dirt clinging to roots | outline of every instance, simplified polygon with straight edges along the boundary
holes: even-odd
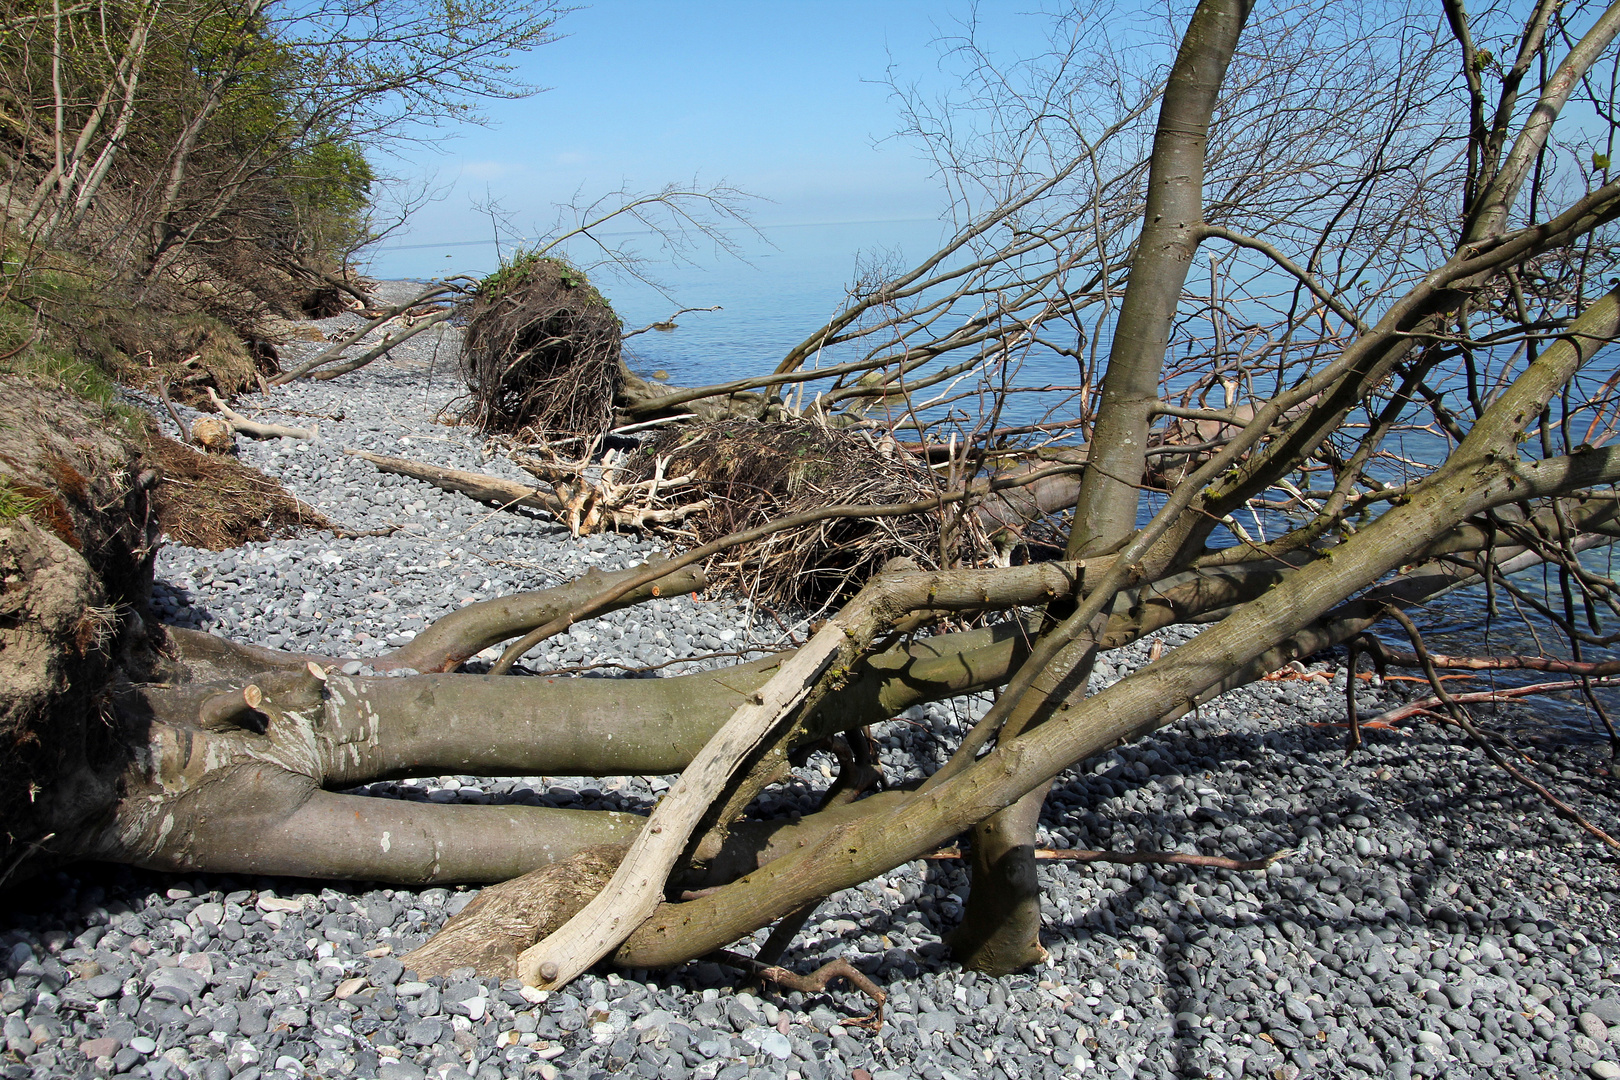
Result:
[[[19,377],[0,377],[0,484],[8,491],[10,513],[0,521],[0,860],[0,875],[10,874],[22,856],[51,848],[113,801],[113,780],[123,765],[108,696],[110,682],[123,657],[146,641],[146,628],[138,614],[149,596],[158,533],[148,496],[159,475],[144,462],[131,442],[119,436],[116,418],[53,387]]]
[[[690,476],[697,482],[692,490],[713,505],[684,522],[695,546],[784,517],[835,505],[896,505],[936,498],[941,488],[924,462],[890,444],[876,443],[863,432],[833,430],[808,421],[725,420],[695,422],[663,430],[638,448],[632,473],[639,479],[652,476],[661,458],[665,477]],[[973,519],[962,521],[950,505],[895,517],[833,518],[779,532],[716,557],[707,568],[711,583],[738,589],[765,603],[815,608],[847,596],[892,558],[907,557],[924,569],[942,566],[941,521],[954,523],[942,554],[955,565],[980,565],[993,550]]]
[[[606,300],[588,283],[581,272],[558,260],[546,258],[520,259],[483,283],[468,315],[462,363],[469,395],[457,418],[489,434],[530,430],[550,435],[574,435],[590,440],[612,427],[614,401],[621,377],[621,323]]]

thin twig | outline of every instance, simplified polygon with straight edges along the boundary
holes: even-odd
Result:
[[[0,887],[4,884],[27,857],[42,848],[45,844],[56,836],[55,831],[42,836],[37,840],[29,842],[11,861],[0,875]]]
[[[1586,819],[1571,806],[1510,762],[1491,744],[1472,722],[1466,710],[1445,688],[1428,654],[1426,646],[1416,626],[1404,612],[1392,606],[1388,609],[1390,614],[1405,630],[1440,702],[1444,704],[1453,719],[1493,761],[1515,778],[1534,791],[1560,815],[1572,821],[1613,850],[1620,852],[1620,842]],[[1516,750],[1528,762],[1530,756]]]
[[[861,1018],[842,1020],[843,1025],[863,1028],[875,1032],[881,1029],[883,1008],[886,1002],[887,994],[869,978],[843,959],[833,959],[808,975],[799,975],[779,966],[764,964],[749,957],[726,950],[717,950],[704,958],[744,969],[755,977],[804,993],[816,993],[824,991],[831,980],[841,977],[872,999],[875,1007],[871,1013]]]
[[[192,441],[188,428],[169,397],[167,383],[159,380],[158,390],[161,401],[172,420],[176,424],[181,442],[190,445]]]

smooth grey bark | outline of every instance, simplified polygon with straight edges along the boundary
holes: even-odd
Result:
[[[383,778],[454,773],[493,775],[657,775],[682,771],[730,713],[770,677],[781,658],[665,679],[551,679],[442,674],[402,678],[317,676],[308,659],[190,634],[177,637],[213,680],[127,687],[118,708],[141,747],[126,769],[110,821],[95,821],[61,845],[92,857],[154,868],[346,878],[419,884],[510,879],[594,846],[628,843],[646,821],[641,815],[509,805],[441,805],[364,797],[333,792]],[[835,732],[885,719],[915,704],[999,684],[1022,654],[1020,628],[1005,625],[926,639],[871,656],[850,674],[846,696],[807,717],[797,745],[813,744]],[[725,881],[746,871],[775,828],[741,825],[700,852],[699,862]],[[1033,580],[1063,576],[1050,565],[1025,572]],[[251,710],[242,696],[247,685],[257,690]],[[183,680],[183,665],[166,673]]]
[[[1097,424],[1091,443],[1090,463],[1078,497],[1069,544],[1070,559],[1105,549],[1135,529],[1149,429],[1158,400],[1165,353],[1192,260],[1203,237],[1203,176],[1210,124],[1223,81],[1253,0],[1203,0],[1193,13],[1165,88],[1153,144],[1142,230],[1136,246],[1102,384]]]
[[[1166,350],[1191,263],[1203,236],[1202,180],[1210,125],[1225,75],[1252,4],[1251,0],[1203,0],[1193,13],[1166,84],[1154,139],[1143,222],[1104,375],[1097,423],[1088,448],[1088,467],[1081,478],[1066,553],[1071,559],[1108,550],[1134,531]],[[999,975],[1041,962],[1047,956],[1040,942],[1040,890],[1034,861],[1035,831],[1048,787],[1040,784],[1011,807],[974,826],[972,833],[972,885],[962,925],[951,939],[953,953],[963,965]],[[1083,690],[1096,654],[1096,641],[1088,635],[1071,643],[1035,684],[1006,723],[1010,737],[1041,720],[1040,703]]]

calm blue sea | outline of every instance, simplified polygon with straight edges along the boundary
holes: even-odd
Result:
[[[662,321],[678,308],[721,306],[718,312],[693,312],[680,317],[675,331],[644,333],[626,343],[631,368],[645,375],[663,371],[674,386],[702,385],[771,372],[785,354],[838,312],[861,259],[885,259],[909,266],[936,250],[944,236],[944,225],[932,218],[764,227],[760,237],[744,237],[744,260],[705,251],[702,265],[653,265],[650,273],[662,291],[604,265],[591,269],[592,278],[630,329]],[[376,254],[371,273],[382,278],[424,278],[450,273],[487,274],[499,265],[495,243],[464,241],[448,245],[386,249]],[[1028,357],[1019,381],[1025,385],[1067,385],[1075,382],[1074,363],[1048,353]],[[1061,397],[1050,398],[1018,397],[1004,414],[1007,423],[1033,422]],[[588,251],[573,252],[577,263],[589,267]]]
[[[653,271],[663,291],[600,267],[592,271],[593,280],[611,301],[629,329],[664,320],[677,308],[720,306],[723,310],[682,315],[674,332],[645,332],[626,343],[632,369],[647,375],[658,374],[675,385],[702,385],[769,372],[788,351],[837,312],[860,259],[889,258],[908,266],[935,250],[945,231],[939,221],[922,219],[768,227],[745,245],[746,262],[725,257],[705,259],[703,266],[658,266]],[[1482,588],[1451,594],[1420,618],[1434,650],[1461,654],[1487,652],[1568,655],[1567,647],[1549,622],[1533,613],[1521,619],[1505,598],[1499,615],[1490,615]],[[485,275],[499,266],[495,243],[461,241],[439,246],[416,245],[378,252],[370,270],[376,277],[424,279],[454,273]],[[1574,694],[1533,698],[1538,717],[1552,726],[1529,725],[1518,733],[1525,737],[1598,738],[1603,728],[1591,710]],[[1019,381],[1024,385],[1064,385],[1075,381],[1073,361],[1048,353],[1027,356]],[[1017,397],[1004,414],[1004,423],[1032,423],[1063,395]],[[1463,689],[1516,685],[1530,680],[1511,674],[1450,685]],[[1536,574],[1520,575],[1523,586],[1557,597],[1556,580]],[[1610,573],[1606,551],[1587,554],[1593,570]],[[1600,692],[1612,715],[1620,716],[1620,694]],[[1589,649],[1586,659],[1614,659],[1612,650]],[[1406,648],[1405,640],[1390,636],[1391,643]],[[1275,520],[1262,526],[1275,531]]]

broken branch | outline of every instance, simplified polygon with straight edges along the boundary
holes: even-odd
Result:
[[[251,420],[235,412],[217,395],[212,387],[206,387],[208,396],[221,415],[234,431],[259,439],[288,438],[311,440],[319,440],[318,428],[309,429],[259,423]]]

